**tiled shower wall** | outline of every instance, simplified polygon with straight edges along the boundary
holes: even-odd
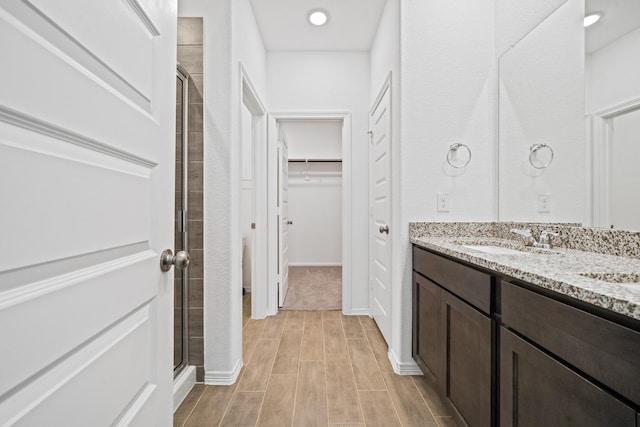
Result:
[[[189,365],[196,365],[196,380],[201,383],[204,379],[203,300],[203,97],[203,18],[178,18],[177,56],[179,64],[190,74],[189,87],[189,126],[188,175],[188,219],[189,251],[191,258],[189,269],[189,352],[188,359]]]

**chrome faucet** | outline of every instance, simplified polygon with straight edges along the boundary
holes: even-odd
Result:
[[[526,229],[522,230],[518,229],[512,229],[511,232],[518,235],[522,237],[524,241],[524,245],[546,249],[551,249],[552,247],[551,238],[559,236],[559,234],[550,230],[545,230],[540,233],[539,241],[538,242],[532,234],[531,229]]]

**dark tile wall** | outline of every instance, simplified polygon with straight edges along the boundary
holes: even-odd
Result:
[[[178,18],[178,38],[177,55],[179,64],[190,74],[189,87],[189,122],[188,183],[189,189],[188,218],[189,250],[191,258],[191,264],[189,268],[189,364],[196,366],[196,375],[198,383],[204,380],[203,299],[203,96],[203,18]]]

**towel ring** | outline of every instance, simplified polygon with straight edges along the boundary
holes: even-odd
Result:
[[[461,143],[453,143],[450,147],[446,157],[446,160],[449,165],[454,168],[463,168],[470,162],[471,158],[471,152],[470,148],[466,145]],[[466,160],[461,160],[453,158],[453,156],[460,148],[464,148],[468,155]]]
[[[539,169],[544,169],[548,167],[552,163],[554,156],[553,150],[550,146],[546,144],[541,143],[539,144],[534,144],[530,146],[529,162],[534,168]],[[548,151],[549,158],[547,162],[540,162],[534,159],[537,155],[538,152],[542,152],[544,151]]]

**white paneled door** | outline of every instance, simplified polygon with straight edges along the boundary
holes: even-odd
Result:
[[[172,324],[173,271],[161,273],[159,254],[173,242],[176,10],[176,0],[7,0],[0,2],[0,200],[0,346],[0,425],[39,426],[109,426],[114,425],[169,426],[172,422]]]
[[[370,224],[371,246],[372,259],[371,264],[370,311],[386,341],[390,344],[391,330],[391,318],[390,314],[391,306],[391,242],[389,225],[391,221],[390,186],[391,173],[390,154],[390,91],[386,89],[375,105],[370,115],[370,136],[371,140],[370,155],[370,199],[372,204]]]
[[[278,299],[279,307],[283,306],[288,288],[289,262],[289,228],[293,223],[289,216],[289,190],[288,167],[288,147],[286,139],[282,138],[279,144],[279,195],[278,200],[279,222],[279,286],[278,291],[279,297]]]

